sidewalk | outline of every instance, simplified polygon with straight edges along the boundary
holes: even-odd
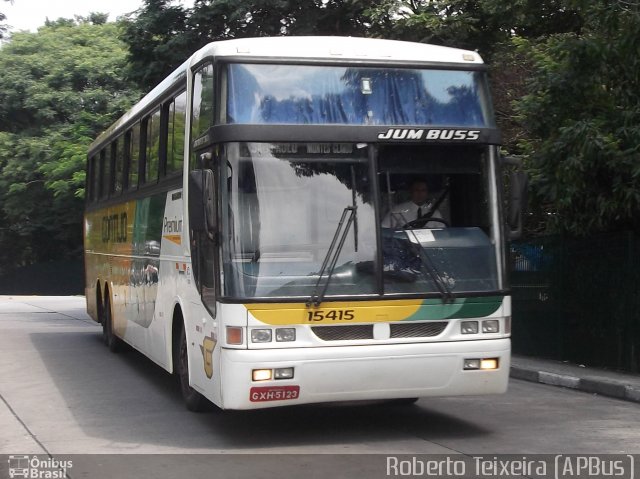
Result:
[[[511,363],[511,371],[510,376],[513,378],[557,386],[570,388],[590,393],[595,393],[605,396],[640,403],[640,375],[622,373],[587,367],[551,360],[513,355]]]

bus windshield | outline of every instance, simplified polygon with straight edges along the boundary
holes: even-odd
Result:
[[[361,278],[356,274],[355,265],[362,262],[372,262],[375,256],[375,217],[368,170],[367,149],[358,149],[352,144],[282,144],[232,143],[226,145],[226,183],[223,187],[223,212],[226,204],[227,214],[223,216],[224,289],[227,295],[238,297],[273,297],[310,296],[313,292],[322,265],[345,208],[355,205],[356,217],[340,254],[332,281],[327,291],[328,295],[348,295],[371,294],[375,292],[375,282],[372,274]]]
[[[333,124],[366,125],[438,125],[464,127],[495,127],[483,72],[405,68],[252,64],[228,64],[226,78],[226,111],[223,115],[223,122],[242,124]]]
[[[379,172],[372,178],[367,146],[347,143],[226,143],[222,160],[221,188],[222,193],[223,295],[233,298],[313,298],[318,292],[319,277],[324,262],[336,255],[335,270],[324,278],[327,283],[323,296],[329,298],[379,295],[487,292],[499,290],[496,261],[487,189],[487,177],[480,149],[467,147],[379,147]],[[415,212],[408,213],[398,206],[408,199],[417,181],[430,190],[424,213],[432,207],[431,217],[414,223]],[[334,238],[346,230],[344,242],[330,251]],[[376,217],[374,194],[379,194],[380,217]],[[339,222],[353,214],[348,228],[341,228]],[[380,228],[379,254],[376,228]]]

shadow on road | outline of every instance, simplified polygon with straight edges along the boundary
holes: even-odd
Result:
[[[302,446],[349,446],[407,439],[407,435],[424,440],[438,442],[444,439],[482,437],[490,433],[476,424],[429,409],[429,398],[414,405],[373,404],[300,406],[250,411],[215,411],[196,415],[185,409],[175,378],[138,352],[130,349],[114,356],[103,344],[101,335],[95,330],[85,332],[32,333],[31,340],[76,422],[86,435],[119,443],[154,444],[168,447],[243,451],[247,449],[298,448]],[[468,398],[469,404],[473,404],[473,398]]]

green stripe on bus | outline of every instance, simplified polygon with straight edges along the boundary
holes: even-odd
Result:
[[[428,299],[423,301],[423,303],[415,313],[405,319],[405,321],[430,320],[438,320],[456,318],[464,318],[485,317],[497,311],[502,304],[503,296],[491,296],[489,297],[465,298],[458,298],[449,303],[444,303],[439,299]]]

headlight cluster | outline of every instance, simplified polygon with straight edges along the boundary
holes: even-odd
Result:
[[[483,358],[485,359],[477,358],[471,358],[467,359],[464,359],[463,366],[463,370],[495,370],[499,368],[499,358]]]
[[[271,329],[251,329],[251,343],[268,343],[273,341],[274,331]],[[275,328],[275,342],[292,342],[296,340],[296,332],[295,328]]]
[[[287,368],[265,369],[256,369],[252,370],[252,380],[257,382],[258,381],[263,381],[287,379],[294,379],[294,367],[289,367]]]
[[[499,333],[500,329],[500,324],[499,320],[495,320],[491,320],[475,321],[461,321],[461,334],[478,334],[480,330],[480,322],[481,324],[481,331],[488,334],[495,333]]]

